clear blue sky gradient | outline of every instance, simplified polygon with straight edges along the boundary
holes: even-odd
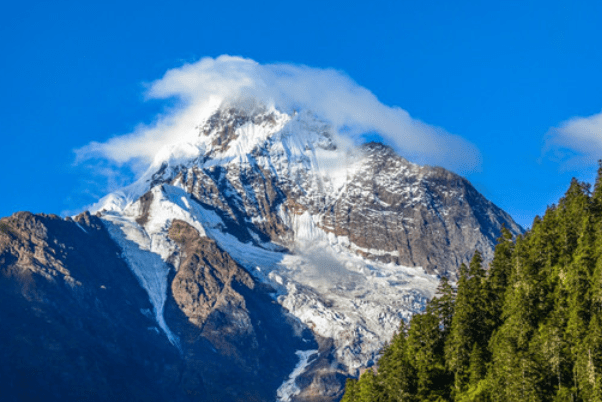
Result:
[[[207,56],[238,55],[263,63],[284,62],[341,70],[373,92],[384,104],[401,107],[420,120],[466,138],[480,149],[483,160],[481,170],[465,174],[478,190],[526,227],[567,189],[572,176],[591,182],[595,176],[596,164],[567,168],[541,153],[547,130],[574,116],[589,116],[602,111],[602,2],[537,1],[473,2],[426,1],[370,2],[331,1],[271,2],[170,1],[38,2],[4,3],[0,17],[0,121],[2,132],[0,167],[0,217],[22,210],[60,214],[75,211],[104,194],[97,175],[86,165],[74,165],[74,150],[93,141],[104,141],[115,135],[130,132],[138,123],[149,123],[166,104],[159,101],[143,101],[144,83],[160,78],[169,69]]]

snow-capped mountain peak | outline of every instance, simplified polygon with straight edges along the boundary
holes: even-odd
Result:
[[[148,169],[135,183],[111,194],[89,209],[93,211],[121,209],[141,196],[159,182],[169,181],[184,169],[195,167],[203,169],[213,167],[231,165],[247,165],[261,163],[263,168],[273,170],[272,161],[281,165],[285,163],[289,165],[300,164],[307,170],[315,170],[327,180],[341,186],[353,152],[351,142],[336,133],[332,127],[309,111],[285,113],[275,108],[249,102],[224,103],[194,128],[198,133],[194,141],[182,141],[166,145],[157,153]]]
[[[195,139],[168,145],[159,152],[147,172],[134,184],[101,200],[92,210],[99,211],[153,303],[158,324],[172,342],[177,343],[177,338],[163,319],[162,309],[167,294],[170,265],[178,269],[180,248],[168,235],[174,222],[185,222],[198,231],[199,236],[210,239],[258,281],[274,288],[276,300],[303,324],[332,346],[320,351],[323,359],[332,359],[331,372],[354,374],[359,368],[375,361],[382,345],[396,330],[401,319],[419,311],[433,295],[440,274],[454,277],[458,265],[470,259],[475,250],[480,250],[486,261],[492,257],[494,244],[503,224],[514,233],[522,231],[508,215],[484,198],[463,178],[443,169],[411,164],[386,145],[373,143],[357,146],[336,131],[333,126],[308,111],[283,112],[274,107],[251,102],[223,103],[197,125]],[[304,370],[311,372],[311,364]]]

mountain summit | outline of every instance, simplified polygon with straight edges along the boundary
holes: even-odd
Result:
[[[172,144],[161,150],[143,177],[124,190],[111,194],[91,208],[92,212],[122,210],[159,184],[168,184],[182,189],[203,204],[217,209],[237,223],[241,236],[256,237],[288,248],[299,242],[293,220],[307,212],[316,227],[351,250],[369,259],[409,266],[421,266],[431,273],[452,275],[462,262],[467,262],[474,250],[480,250],[486,262],[492,258],[492,249],[503,224],[514,234],[523,232],[509,215],[481,196],[467,180],[444,169],[410,163],[388,146],[375,142],[357,146],[339,134],[328,124],[309,112],[283,113],[275,108],[241,103],[222,105],[196,128],[196,141]]]
[[[144,315],[163,340],[162,347],[171,350],[184,361],[180,374],[166,377],[170,387],[192,370],[211,397],[226,400],[335,400],[340,397],[344,378],[377,361],[379,350],[398,328],[400,321],[421,310],[433,295],[441,274],[454,278],[460,263],[467,263],[477,249],[487,262],[492,258],[495,241],[504,226],[516,235],[523,231],[509,216],[477,192],[467,180],[442,168],[415,165],[397,154],[391,147],[375,142],[358,146],[313,113],[304,110],[287,112],[256,102],[239,102],[222,104],[206,113],[187,140],[164,147],[156,156],[150,167],[136,183],[109,195],[91,208],[92,215],[81,216],[70,224],[80,226],[81,237],[93,227],[120,250],[115,266],[127,265],[148,297]],[[207,359],[235,365],[250,385],[246,390],[220,387],[220,370],[201,369]],[[271,374],[263,381],[258,380],[267,369]],[[18,222],[40,218],[20,216]],[[196,390],[194,383],[186,383],[187,390]],[[280,346],[269,347],[275,336]],[[13,221],[5,223],[9,233]]]

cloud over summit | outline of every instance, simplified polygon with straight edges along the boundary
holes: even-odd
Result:
[[[160,149],[167,145],[182,142],[193,142],[197,132],[194,128],[222,102],[244,98],[252,98],[286,112],[296,109],[309,109],[317,115],[356,140],[366,133],[377,133],[403,156],[413,162],[439,165],[461,172],[467,172],[479,167],[480,161],[479,152],[471,143],[442,129],[414,119],[403,109],[382,104],[368,89],[360,86],[345,74],[336,70],[281,63],[273,64],[260,64],[252,60],[238,57],[222,56],[216,58],[207,58],[167,71],[163,77],[149,84],[146,96],[150,99],[177,99],[177,105],[156,118],[154,123],[147,125],[139,125],[133,132],[112,138],[103,143],[93,142],[76,151],[78,161],[94,158],[108,159],[119,164],[137,162],[150,162]]]

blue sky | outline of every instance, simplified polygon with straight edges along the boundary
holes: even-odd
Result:
[[[108,163],[75,163],[75,149],[133,131],[141,124],[151,124],[171,101],[144,98],[149,82],[162,78],[167,71],[204,58],[230,54],[254,60],[261,65],[281,63],[339,70],[376,96],[383,105],[402,107],[414,118],[459,136],[480,150],[481,166],[461,172],[488,198],[511,214],[522,226],[529,226],[534,216],[542,213],[563,194],[573,176],[590,182],[595,178],[596,160],[602,157],[602,108],[602,29],[599,23],[602,12],[601,2],[434,2],[316,2],[153,2],[34,2],[5,4],[0,19],[0,70],[2,143],[0,217],[21,210],[62,214],[92,203],[109,188],[127,183],[127,176],[106,176]]]

